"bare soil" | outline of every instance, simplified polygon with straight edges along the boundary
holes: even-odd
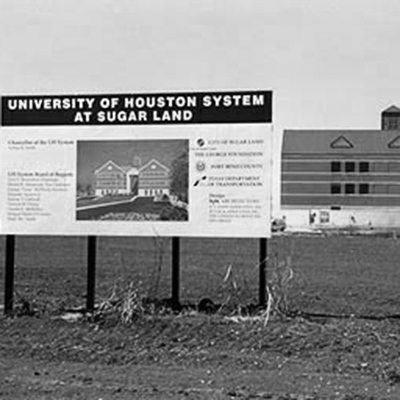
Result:
[[[340,320],[310,321],[299,318],[270,321],[266,327],[258,320],[234,321],[220,315],[209,316],[196,313],[184,313],[179,315],[161,316],[142,316],[129,326],[113,321],[93,322],[88,315],[75,322],[67,322],[57,317],[26,317],[4,318],[0,319],[0,377],[0,397],[6,399],[175,399],[179,398],[200,399],[400,399],[400,323],[391,321]]]

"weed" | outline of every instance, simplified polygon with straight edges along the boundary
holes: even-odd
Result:
[[[11,314],[18,317],[21,316],[32,316],[36,314],[36,310],[35,310],[32,302],[21,296],[17,293],[15,297],[15,304],[13,308],[13,314]]]
[[[294,275],[292,264],[293,246],[293,241],[283,238],[283,245],[277,248],[273,255],[268,258],[268,264],[266,288],[268,297],[267,306],[264,315],[264,325],[267,325],[270,318],[273,313],[286,316],[293,314],[293,309],[289,302],[289,295],[292,287]]]
[[[228,310],[237,313],[241,314],[244,309],[245,302],[244,298],[248,290],[247,285],[247,281],[240,276],[237,272],[233,264],[229,264],[226,270],[221,287],[221,292],[226,293],[225,299],[223,301],[220,307],[220,310]]]
[[[126,286],[119,287],[115,284],[111,294],[107,299],[101,302],[94,316],[96,320],[103,320],[107,319],[116,320],[126,325],[128,325],[132,323],[142,316],[143,316],[146,310],[144,299],[140,292],[140,287],[134,285],[132,281]]]

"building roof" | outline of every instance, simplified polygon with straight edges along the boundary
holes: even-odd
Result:
[[[283,155],[298,154],[347,154],[351,155],[358,154],[396,154],[400,155],[400,131],[364,130],[284,130],[282,151]]]
[[[171,170],[157,160],[156,159],[152,159],[140,168],[139,169],[131,165],[119,165],[115,162],[113,160],[109,160],[103,164],[94,171],[96,175],[106,168],[111,165],[115,168],[119,169],[122,172],[126,174],[133,175],[137,175],[144,170],[152,165],[156,165],[167,173]]]
[[[109,160],[103,164],[93,172],[96,174],[98,174],[100,173],[105,169],[110,166],[119,170],[124,173],[126,172],[116,163],[112,160]]]
[[[393,105],[384,110],[383,111],[382,113],[400,113],[400,108],[396,107],[398,106]]]
[[[157,160],[156,159],[152,159],[140,168],[139,172],[141,172],[146,169],[150,167],[152,165],[156,165],[160,168],[162,169],[167,173],[169,173],[169,168],[168,168]]]
[[[131,165],[121,165],[120,167],[127,173],[131,175],[138,175],[139,171],[138,168],[135,167]]]

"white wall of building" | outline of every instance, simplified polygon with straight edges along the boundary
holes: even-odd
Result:
[[[280,215],[286,219],[287,230],[294,231],[314,230],[323,229],[346,228],[351,227],[363,229],[388,229],[400,227],[400,208],[385,208],[373,208],[369,209],[361,208],[347,208],[339,210],[321,209],[281,209]]]

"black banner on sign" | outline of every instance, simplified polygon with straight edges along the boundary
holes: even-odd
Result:
[[[272,91],[236,91],[232,92],[177,93],[94,95],[59,95],[5,96],[1,97],[2,109],[1,126],[77,125],[124,125],[222,123],[272,123]]]

